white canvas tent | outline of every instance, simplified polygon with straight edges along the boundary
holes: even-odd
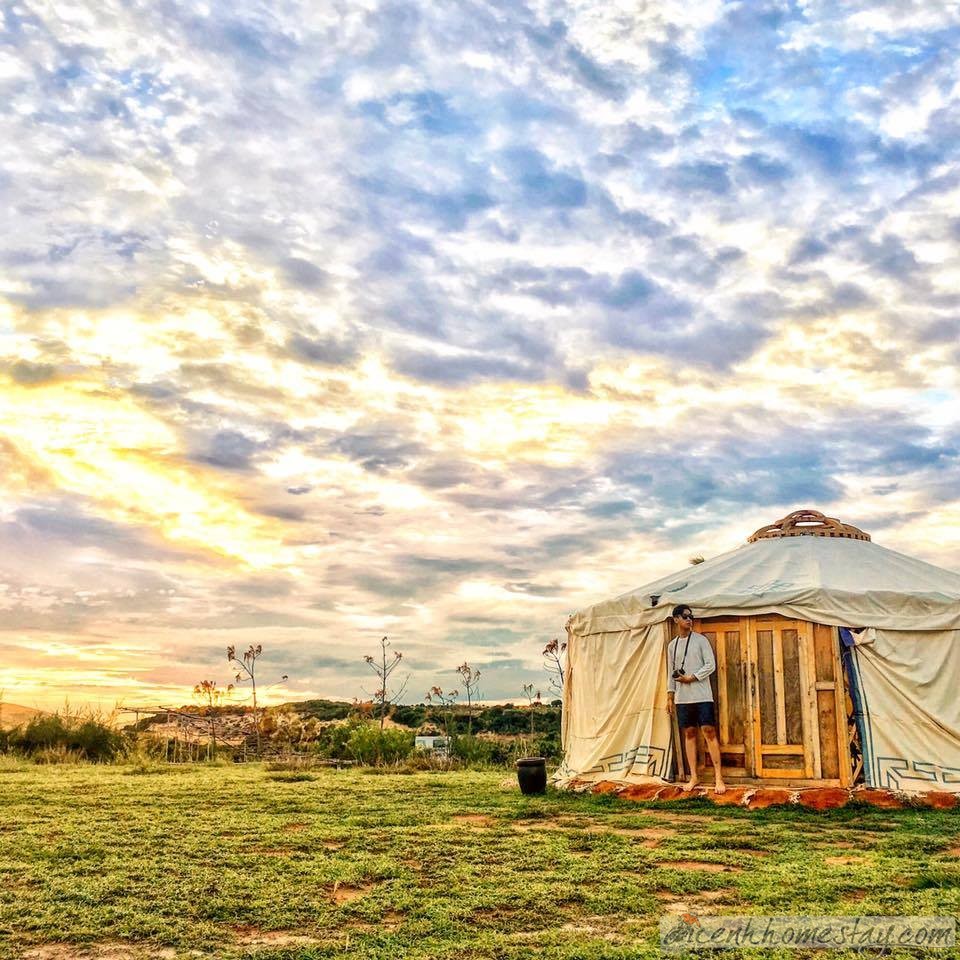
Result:
[[[671,779],[678,737],[666,709],[666,648],[672,629],[671,611],[676,603],[689,603],[698,619],[694,628],[708,636],[717,653],[718,667],[714,680],[723,768],[732,782],[849,786],[861,776],[866,785],[912,792],[960,789],[960,576],[872,543],[866,534],[813,511],[800,511],[758,532],[744,546],[573,614],[569,622],[563,721],[564,763],[557,776],[559,786],[610,780],[632,783],[664,782]]]

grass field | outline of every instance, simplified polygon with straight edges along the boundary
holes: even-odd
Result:
[[[912,914],[960,914],[960,815],[954,812],[846,808],[828,813],[778,808],[753,812],[688,801],[670,806],[645,806],[604,797],[556,793],[524,799],[504,771],[375,775],[360,771],[272,772],[261,765],[171,767],[162,773],[137,774],[131,767],[5,765],[0,768],[0,959],[47,960],[257,956],[265,960],[302,960],[340,956],[372,958],[600,958],[658,956],[657,923],[664,912]]]

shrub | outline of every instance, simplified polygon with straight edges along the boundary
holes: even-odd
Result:
[[[103,723],[92,718],[84,721],[68,732],[67,743],[68,747],[79,752],[88,760],[95,762],[111,762],[126,753],[128,745],[126,738],[118,731]]]
[[[95,762],[112,762],[123,756],[127,752],[128,742],[124,735],[95,717],[81,718],[56,713],[34,716],[22,730],[13,730],[7,740],[8,748],[27,755],[39,763],[74,762],[85,760]]]
[[[40,750],[66,744],[69,732],[67,725],[59,714],[43,715],[32,717],[12,744],[16,748],[31,754]]]
[[[494,741],[482,739],[475,735],[461,735],[454,738],[451,745],[451,753],[456,757],[471,765],[487,765],[503,763],[503,750],[500,744]]]
[[[354,716],[345,723],[330,724],[319,729],[316,734],[316,739],[309,746],[310,752],[315,756],[327,759],[352,761],[359,764],[394,764],[406,758],[413,752],[414,731],[388,728],[381,731],[377,722]]]
[[[393,729],[381,729],[375,722],[360,722],[354,726],[346,744],[346,749],[350,759],[358,763],[370,765],[393,764],[408,757],[413,750],[414,742],[414,735],[412,731]]]

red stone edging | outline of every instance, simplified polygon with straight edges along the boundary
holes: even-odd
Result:
[[[824,810],[840,808],[851,802],[862,803],[885,809],[901,809],[905,807],[925,807],[942,810],[955,808],[960,802],[960,795],[941,791],[931,791],[919,794],[906,794],[888,790],[860,787],[853,789],[827,788],[730,787],[725,794],[717,795],[710,789],[699,787],[687,793],[675,784],[627,784],[608,780],[595,783],[575,781],[569,787],[599,794],[614,794],[620,798],[642,802],[658,802],[681,801],[695,797],[706,798],[720,806],[743,806],[749,809],[762,809],[776,805],[797,804],[812,810]]]

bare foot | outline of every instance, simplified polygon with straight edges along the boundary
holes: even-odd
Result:
[[[722,780],[718,778],[715,782],[715,794],[722,794],[726,792],[727,788],[725,784]]]
[[[689,792],[696,788],[698,784],[698,780],[692,777],[688,782],[684,784],[681,788],[684,792]]]

